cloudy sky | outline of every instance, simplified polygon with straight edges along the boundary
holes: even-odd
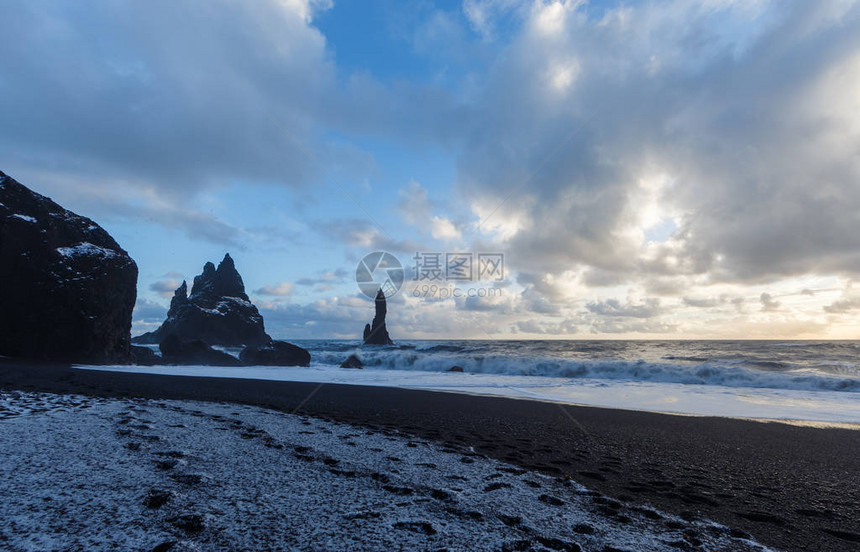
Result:
[[[391,299],[389,327],[393,338],[860,338],[860,193],[860,4],[850,0],[555,1],[551,0],[376,1],[346,0],[90,0],[3,0],[4,39],[0,51],[0,168],[31,188],[102,224],[135,259],[140,267],[134,334],[155,328],[163,318],[174,288],[230,251],[271,334],[279,338],[358,337],[373,308],[355,284],[356,265],[370,251],[389,251],[406,266],[406,285]],[[503,281],[429,282],[414,270],[431,253],[504,253]],[[462,291],[461,297],[415,296],[414,289],[428,283]]]

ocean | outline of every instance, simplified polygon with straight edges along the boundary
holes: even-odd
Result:
[[[361,347],[356,340],[297,340],[293,342],[311,351],[311,368],[263,367],[226,368],[214,367],[114,367],[133,371],[402,387],[669,413],[832,423],[860,424],[860,341],[715,341],[495,340],[401,340],[391,347]],[[340,369],[340,365],[351,353],[361,358],[364,370]],[[463,373],[449,372],[454,365],[463,368]]]

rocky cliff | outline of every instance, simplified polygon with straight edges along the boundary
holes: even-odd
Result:
[[[245,292],[244,284],[232,258],[227,254],[217,268],[210,262],[206,263],[202,273],[194,278],[190,294],[185,281],[174,293],[166,321],[156,330],[133,339],[135,343],[150,344],[159,344],[169,335],[174,334],[182,341],[200,340],[209,345],[228,346],[258,346],[268,344],[271,340],[264,330],[264,320]]]
[[[135,303],[138,270],[136,264],[108,233],[93,221],[65,209],[51,200],[34,192],[0,171],[0,355],[66,362],[95,363],[125,363],[130,361],[131,314]]]

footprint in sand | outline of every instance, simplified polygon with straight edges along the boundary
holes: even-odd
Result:
[[[172,497],[172,492],[157,489],[153,489],[148,493],[143,502],[144,506],[149,509],[157,509],[165,505]]]
[[[396,529],[410,531],[410,532],[424,534],[430,536],[435,535],[437,532],[431,523],[420,521],[406,521],[402,522],[397,522],[392,526]]]

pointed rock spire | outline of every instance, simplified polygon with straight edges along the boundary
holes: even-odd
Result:
[[[195,276],[190,296],[192,298],[197,298],[203,296],[212,294],[214,286],[215,272],[216,272],[214,264],[211,262],[206,262],[202,274]]]
[[[229,253],[227,253],[215,272],[215,288],[219,296],[238,297],[248,300],[245,290],[243,281],[235,266],[234,262]]]
[[[364,331],[364,343],[375,345],[392,345],[393,343],[386,329],[385,320],[387,309],[386,299],[382,289],[379,289],[375,299],[375,315],[370,325],[366,325]]]
[[[249,299],[245,292],[244,283],[236,268],[232,257],[227,253],[216,269],[214,264],[210,262],[206,263],[202,274],[195,277],[190,297],[194,302],[203,303],[216,301],[223,297],[236,297],[248,301]]]
[[[176,290],[173,297],[171,300],[170,308],[168,314],[169,317],[171,312],[174,312],[178,309],[188,301],[188,292],[187,283],[184,279],[182,283]]]

